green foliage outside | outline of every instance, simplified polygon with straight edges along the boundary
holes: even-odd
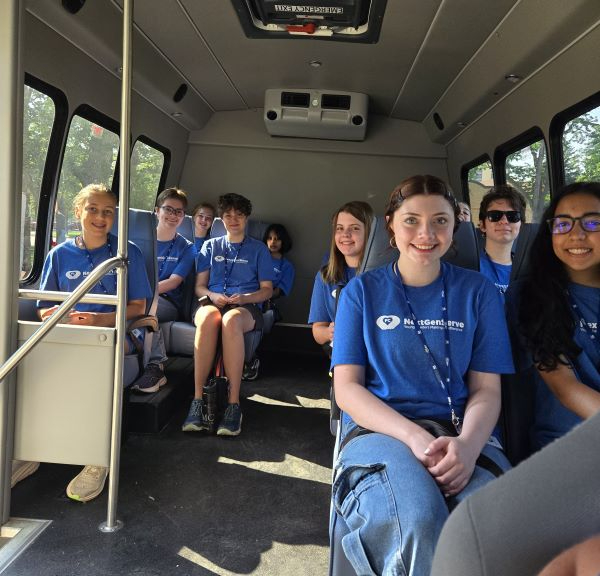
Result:
[[[102,183],[108,186],[113,184],[114,171],[119,150],[119,135],[76,115],[71,123],[64,153],[53,220],[53,242],[61,242],[67,237],[77,234],[77,222],[73,214],[72,203],[75,196],[83,187],[91,183]],[[38,218],[38,208],[44,167],[52,128],[55,116],[55,105],[50,97],[26,85],[24,94],[23,155],[23,201],[22,278],[31,271],[35,225]],[[130,206],[135,208],[152,209],[156,197],[164,162],[164,154],[138,140],[132,151],[130,182]]]

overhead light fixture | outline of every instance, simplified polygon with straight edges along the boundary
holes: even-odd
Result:
[[[521,81],[522,77],[516,74],[509,74],[505,75],[505,80],[513,84],[515,84]]]
[[[178,118],[184,115],[183,114],[183,113],[178,111],[176,112],[174,112],[170,115],[174,118]]]
[[[310,62],[309,60],[309,65],[314,68],[318,68],[322,66],[322,62],[318,60],[311,60]]]
[[[467,125],[467,123],[462,121],[458,121],[460,122],[457,122],[457,127],[461,128],[465,128]]]

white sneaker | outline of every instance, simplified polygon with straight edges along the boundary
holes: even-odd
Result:
[[[68,485],[66,489],[67,496],[72,499],[83,502],[87,502],[97,497],[102,492],[108,473],[108,468],[99,466],[86,465],[83,469]]]
[[[11,488],[15,486],[19,482],[34,473],[39,468],[40,462],[13,460],[12,465]]]

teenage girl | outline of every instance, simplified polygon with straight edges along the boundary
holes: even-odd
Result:
[[[338,292],[349,280],[355,276],[363,258],[366,241],[369,235],[373,214],[373,210],[368,203],[361,201],[353,201],[345,204],[336,211],[332,218],[332,232],[328,262],[320,269],[315,278],[312,295],[308,323],[312,325],[312,334],[317,344],[328,345],[333,342],[336,296]]]
[[[273,284],[273,294],[270,300],[274,300],[284,296],[288,296],[292,288],[295,276],[295,270],[293,264],[283,256],[292,248],[292,241],[286,229],[283,225],[275,223],[269,226],[265,232],[263,240],[270,252],[273,268],[274,275]]]
[[[203,244],[209,237],[212,224],[214,220],[215,209],[213,205],[203,201],[194,208],[192,215],[194,226],[195,249],[199,252]]]
[[[356,277],[342,291],[337,313],[332,360],[335,396],[342,411],[342,447],[336,464],[332,498],[337,514],[343,518],[350,532],[343,538],[344,550],[357,574],[406,574],[428,576],[438,536],[452,506],[510,466],[492,434],[500,411],[500,373],[513,371],[512,359],[501,297],[492,284],[479,273],[440,262],[452,244],[453,232],[458,225],[459,206],[443,181],[433,176],[414,176],[403,181],[392,193],[385,213],[391,244],[400,250],[398,261]]]
[[[92,270],[102,262],[116,255],[117,238],[109,233],[113,224],[117,202],[116,195],[103,185],[93,184],[85,187],[76,195],[73,202],[75,215],[81,224],[81,235],[56,246],[47,255],[42,272],[40,290],[70,292],[76,289]],[[142,254],[136,245],[130,242],[128,246],[128,285],[127,320],[146,313],[146,299],[153,298]],[[101,494],[109,469],[88,464],[69,484],[66,491],[69,498],[80,501],[88,501]],[[63,321],[69,324],[95,326],[114,326],[116,317],[113,305],[79,303],[75,309],[68,313]],[[117,284],[116,272],[113,270],[102,278],[89,292],[100,294],[116,294]],[[37,305],[40,318],[44,320],[53,314],[59,306],[52,302],[38,301]],[[126,353],[131,349],[133,344],[126,342]]]
[[[507,301],[510,321],[518,320],[517,329],[524,338],[524,344],[530,352],[540,378],[537,383],[534,436],[535,447],[541,447],[564,434],[577,424],[600,410],[600,352],[598,326],[600,307],[600,208],[600,182],[578,182],[566,186],[555,196],[544,214],[542,223],[531,247],[530,276],[510,290],[510,297]]]
[[[512,269],[512,248],[521,226],[521,222],[525,222],[525,213],[526,205],[524,197],[512,187],[507,185],[500,185],[492,188],[483,196],[479,210],[479,227],[484,238],[484,247],[480,256],[480,271],[495,284],[500,293],[504,294],[508,287]]]

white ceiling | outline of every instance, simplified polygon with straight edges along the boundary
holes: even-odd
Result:
[[[388,0],[378,44],[356,44],[295,37],[289,40],[247,39],[230,0],[136,0],[135,5],[134,88],[168,114],[181,113],[177,121],[190,130],[200,129],[213,112],[262,108],[266,88],[305,88],[363,92],[369,95],[371,113],[423,122],[435,140],[445,142],[487,109],[515,86],[504,79],[506,74],[516,74],[526,79],[600,20],[600,1],[592,0]],[[60,0],[29,0],[26,10],[47,23],[115,74],[120,62],[121,0],[89,0],[78,14],[70,15],[62,8]],[[179,104],[171,99],[182,82],[188,84],[188,93]],[[437,110],[446,128],[433,127],[432,116]],[[309,66],[311,59],[322,62],[320,69]]]

